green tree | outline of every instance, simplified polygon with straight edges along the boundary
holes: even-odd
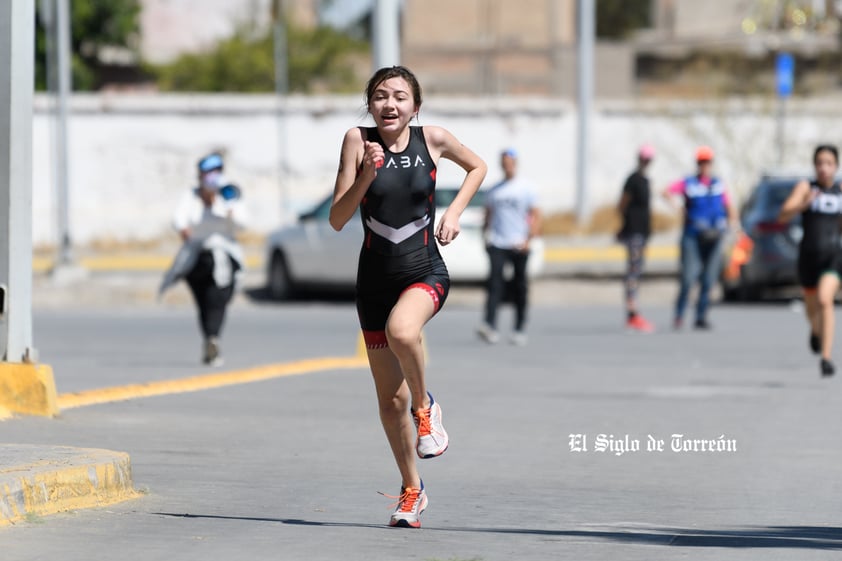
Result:
[[[136,44],[139,31],[140,0],[70,0],[71,15],[72,80],[74,90],[88,90],[100,88],[106,80],[105,71],[108,66],[100,60],[103,47],[114,47],[123,49],[136,55]],[[48,42],[40,11],[40,1],[37,5],[39,12],[36,18],[36,85],[37,89],[46,89],[47,82],[46,71],[47,50]]]
[[[251,25],[240,26],[233,36],[220,42],[209,51],[183,55],[171,64],[149,67],[149,71],[156,75],[159,88],[165,91],[233,92],[274,92],[274,58],[272,29],[257,30]],[[355,91],[359,86],[350,61],[355,57],[368,52],[368,43],[348,36],[329,27],[310,29],[287,26],[289,88],[291,92],[311,92],[317,89],[335,92]]]
[[[598,37],[609,39],[623,39],[635,30],[649,26],[651,21],[651,0],[596,0],[596,32]]]

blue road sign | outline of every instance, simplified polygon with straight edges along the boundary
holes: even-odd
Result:
[[[778,53],[776,60],[776,82],[777,94],[781,97],[787,97],[791,95],[793,91],[794,81],[794,68],[795,62],[792,53]]]

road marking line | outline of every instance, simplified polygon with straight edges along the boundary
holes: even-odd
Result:
[[[240,370],[193,376],[185,378],[102,388],[58,395],[58,405],[60,410],[77,408],[92,405],[149,397],[199,391],[233,385],[262,381],[281,377],[299,375],[327,370],[364,368],[368,366],[367,359],[360,357],[337,357],[329,358],[308,359],[286,363],[280,363]]]

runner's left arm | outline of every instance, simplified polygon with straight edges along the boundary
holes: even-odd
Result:
[[[459,219],[462,213],[481,186],[487,172],[487,165],[478,155],[461,143],[448,131],[440,127],[424,127],[425,136],[431,149],[431,154],[437,164],[439,157],[451,160],[467,172],[456,196],[442,216],[436,230],[436,237],[441,245],[446,245],[453,241],[458,235],[460,230]]]

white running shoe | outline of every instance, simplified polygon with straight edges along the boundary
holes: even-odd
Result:
[[[435,457],[441,455],[447,448],[449,444],[449,438],[442,424],[442,413],[440,405],[434,400],[432,395],[428,392],[431,404],[430,408],[411,412],[418,431],[416,450],[418,456],[423,459]]]
[[[395,527],[420,528],[421,524],[420,516],[426,508],[428,504],[428,500],[422,484],[421,482],[421,488],[402,487],[400,496],[396,497],[388,495],[388,497],[397,499],[396,508],[389,521],[389,526]]]
[[[482,323],[476,330],[477,335],[481,338],[486,342],[490,344],[496,344],[499,340],[499,335],[497,331],[492,327],[486,323]]]

